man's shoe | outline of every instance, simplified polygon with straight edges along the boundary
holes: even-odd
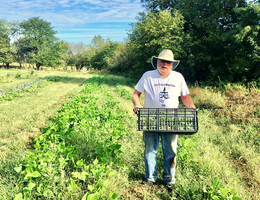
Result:
[[[153,185],[154,182],[150,180],[146,179],[147,180],[142,181],[142,184],[146,186],[150,186],[149,187]]]
[[[174,192],[175,188],[174,184],[166,184],[165,186],[168,192]]]

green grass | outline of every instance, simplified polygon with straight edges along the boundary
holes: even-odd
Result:
[[[259,149],[259,124],[243,119],[238,122],[236,118],[238,112],[245,109],[242,99],[253,97],[254,101],[260,97],[258,88],[250,93],[248,88],[240,87],[233,88],[229,85],[226,89],[198,88],[191,88],[191,94],[199,110],[199,132],[193,135],[179,135],[177,161],[176,188],[174,193],[169,193],[162,183],[163,160],[161,149],[158,153],[158,183],[150,188],[145,187],[140,184],[144,176],[143,149],[142,132],[136,131],[136,116],[132,110],[131,96],[134,90],[132,80],[123,77],[108,75],[99,75],[76,73],[48,72],[40,71],[37,77],[56,76],[64,77],[55,82],[50,82],[32,92],[27,92],[9,101],[0,101],[1,140],[0,187],[0,199],[11,199],[17,197],[26,196],[30,199],[81,199],[86,197],[96,199],[232,199],[239,198],[244,199],[259,199],[260,180],[259,175],[260,154]],[[251,107],[248,103],[247,116],[251,113],[251,117],[257,119],[258,113],[257,106]],[[13,76],[18,72],[14,71],[12,80],[18,84],[20,80]],[[21,78],[29,71],[20,70]],[[236,107],[230,104],[236,101]],[[38,175],[35,171],[39,171],[42,176]]]
[[[81,86],[88,77],[82,74],[72,74],[69,78],[65,78],[66,74],[58,73],[47,73],[44,75],[42,71],[41,77],[49,76],[61,75],[65,75],[61,81],[57,82],[49,82],[44,88],[39,88],[35,91],[30,93],[26,92],[11,101],[1,101],[0,106],[1,136],[0,134],[1,142],[1,148],[0,159],[5,157],[9,154],[16,154],[16,149],[19,151],[20,148],[25,148],[30,138],[39,133],[42,126],[46,125],[46,121],[57,113],[58,107],[59,109],[66,98],[71,99],[70,95],[75,95],[75,92],[80,90]],[[20,84],[20,81],[16,82],[16,80],[12,81]]]

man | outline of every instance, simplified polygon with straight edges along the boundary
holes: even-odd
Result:
[[[174,56],[172,50],[166,49],[160,53],[158,57],[152,57],[152,64],[155,70],[145,72],[137,84],[134,92],[132,96],[132,101],[134,105],[133,111],[136,113],[138,107],[143,107],[140,103],[140,96],[143,91],[145,94],[144,108],[179,108],[179,97],[181,97],[183,104],[189,108],[195,108],[193,101],[189,95],[189,91],[186,83],[182,75],[178,72],[172,70],[178,66],[179,62],[178,60],[174,60]],[[150,186],[157,180],[157,154],[159,143],[159,137],[161,136],[162,147],[164,160],[164,165],[163,180],[167,186],[172,186],[175,182],[177,140],[177,134],[170,133],[143,132],[143,138],[145,145],[144,155],[145,169],[145,176],[146,180],[142,184]]]

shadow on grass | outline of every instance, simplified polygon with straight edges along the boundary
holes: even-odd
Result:
[[[50,81],[57,82],[69,83],[73,83],[77,84],[82,85],[89,82],[95,83],[95,81],[98,85],[105,84],[109,86],[123,85],[133,87],[137,82],[137,81],[133,79],[120,76],[112,75],[100,75],[92,74],[93,77],[90,77],[86,76],[86,78],[80,77],[59,76],[47,76],[43,77],[46,78],[51,77]]]
[[[88,80],[86,76],[86,78],[80,77],[76,77],[60,76],[46,76],[42,78],[47,79],[49,80],[47,81],[56,82],[69,83],[78,84],[80,86],[82,85]]]

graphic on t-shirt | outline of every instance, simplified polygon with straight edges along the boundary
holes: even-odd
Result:
[[[161,107],[165,107],[164,101],[167,99],[171,98],[170,97],[167,91],[166,92],[166,87],[164,87],[163,92],[162,90],[159,94],[159,102],[163,103],[161,105]]]
[[[160,91],[159,98],[163,98],[166,99],[170,98],[168,94],[168,92],[166,92],[166,88],[164,86],[164,89],[161,93]]]

